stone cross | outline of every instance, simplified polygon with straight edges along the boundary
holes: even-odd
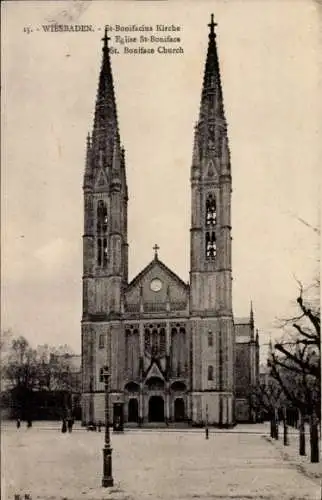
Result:
[[[160,248],[156,243],[153,248],[153,249],[155,253],[155,258],[158,258],[158,251]]]

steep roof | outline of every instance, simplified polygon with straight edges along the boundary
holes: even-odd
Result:
[[[141,281],[144,276],[145,275],[157,265],[167,274],[173,279],[181,286],[182,286],[187,290],[189,290],[189,285],[186,283],[175,273],[158,258],[158,256],[155,256],[153,260],[134,277],[130,283],[129,282],[128,289],[129,289],[135,286]]]

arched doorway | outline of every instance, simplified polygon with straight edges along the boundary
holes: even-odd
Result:
[[[138,421],[138,401],[136,398],[132,398],[129,400],[128,407],[128,422],[133,422],[137,423]]]
[[[149,421],[152,422],[163,422],[164,420],[164,401],[162,397],[163,396],[151,396],[149,400]]]
[[[184,421],[185,415],[185,406],[183,398],[177,398],[175,399],[174,408],[174,417],[176,422],[180,422]]]

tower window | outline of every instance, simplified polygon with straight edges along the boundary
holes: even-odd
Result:
[[[102,249],[101,240],[99,237],[97,240],[97,262],[98,266],[101,266],[102,262]]]
[[[99,374],[100,372],[99,376],[99,380],[100,382],[104,382],[104,368],[101,368]]]
[[[214,346],[213,345],[213,334],[210,330],[208,333],[208,347]]]
[[[107,211],[105,206],[104,210],[103,223],[103,232],[106,233],[107,231]]]
[[[105,336],[104,334],[100,334],[99,337],[99,348],[102,349],[104,348],[105,344]]]
[[[107,265],[107,240],[108,239],[104,238],[103,243],[103,267],[105,268]]]
[[[107,267],[108,256],[107,237],[106,239],[108,229],[108,225],[107,208],[106,204],[103,200],[99,200],[97,206],[97,223],[96,227],[97,233],[97,266],[105,268]]]
[[[210,365],[208,367],[208,381],[213,381],[214,376],[212,375],[214,375],[213,372],[213,367],[214,366]]]
[[[208,231],[206,234],[206,258],[210,260],[214,260],[217,252],[216,238],[214,232],[209,233]]]
[[[216,224],[216,216],[217,218],[216,209],[216,202],[215,197],[211,194],[207,196],[206,205],[206,224],[207,226]]]
[[[97,209],[97,234],[103,234],[107,232],[107,221],[108,223],[107,214],[107,209],[106,204],[103,200],[99,200],[98,202]]]

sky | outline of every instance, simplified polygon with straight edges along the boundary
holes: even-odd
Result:
[[[319,235],[313,228],[319,228],[321,134],[320,111],[321,77],[318,3],[307,0],[261,1],[251,0],[236,1],[84,2],[75,0],[70,2],[2,2],[2,133],[1,137],[2,193],[2,329],[11,328],[14,334],[26,336],[32,344],[67,344],[80,353],[83,207],[82,187],[86,136],[91,129],[101,58],[101,38],[104,25],[160,24],[179,25],[183,55],[125,55],[112,36],[111,45],[120,48],[120,54],[111,56],[121,139],[125,148],[129,194],[129,262],[131,279],[153,259],[153,245],[158,242],[160,259],[187,282],[189,278],[190,176],[194,125],[198,117],[203,73],[208,40],[208,26],[211,11],[215,14],[217,40],[232,166],[233,306],[235,316],[248,316],[252,300],[264,358],[269,338],[278,339],[281,335],[278,319],[293,315],[298,288],[297,279],[308,287],[318,275]],[[41,26],[54,21],[93,25],[94,32],[62,33],[45,33]]]

